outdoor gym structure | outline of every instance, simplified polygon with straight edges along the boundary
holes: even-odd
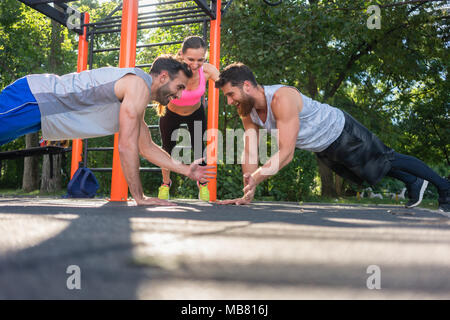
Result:
[[[18,0],[79,34],[77,73],[88,69],[92,69],[94,53],[102,52],[119,51],[119,68],[138,67],[144,68],[151,67],[151,64],[136,65],[136,49],[141,48],[152,47],[176,44],[183,41],[176,41],[137,45],[137,30],[192,24],[203,24],[203,37],[206,41],[208,22],[210,26],[210,63],[219,69],[220,53],[220,32],[221,16],[227,11],[233,0],[224,1],[218,0],[158,0],[161,2],[139,4],[139,0],[125,0],[100,21],[90,23],[90,16],[88,12],[80,12],[67,4],[78,0]],[[127,201],[128,195],[128,187],[121,167],[118,148],[118,132],[114,137],[114,147],[104,148],[87,148],[88,141],[79,139],[72,141],[71,178],[81,164],[87,165],[87,151],[113,151],[113,161],[112,168],[89,168],[93,171],[112,171],[110,201]],[[207,138],[207,147],[208,163],[216,168],[214,170],[217,174],[217,139],[219,108],[219,90],[214,87],[214,82],[210,80],[208,93]],[[120,48],[94,48],[95,35],[120,33]],[[216,200],[217,182],[215,177],[208,184],[211,202]],[[139,8],[154,7],[151,12],[139,12]],[[141,171],[159,171],[159,168],[141,168]],[[181,8],[174,5],[187,2],[187,6]],[[48,149],[38,154],[51,153]],[[58,151],[52,150],[53,155]]]

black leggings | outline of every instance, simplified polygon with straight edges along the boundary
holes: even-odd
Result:
[[[423,162],[415,157],[409,156],[394,152],[394,160],[391,161],[392,166],[391,170],[386,175],[402,181],[407,185],[414,183],[418,177],[428,181],[435,185],[439,192],[442,193],[450,188],[450,183],[445,179],[441,177]]]
[[[203,157],[204,143],[203,138],[207,125],[203,103],[198,109],[191,114],[186,116],[179,115],[166,108],[166,113],[159,121],[160,133],[162,141],[162,148],[171,155],[173,149],[176,145],[177,141],[173,141],[171,138],[174,131],[180,128],[180,125],[184,123],[187,124],[190,135],[191,147],[194,154],[194,160],[199,159]],[[205,161],[201,164],[205,165]]]

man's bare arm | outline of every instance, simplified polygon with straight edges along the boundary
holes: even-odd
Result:
[[[121,162],[123,172],[131,193],[137,204],[144,199],[142,186],[139,174],[139,168],[140,164],[139,155],[138,144],[141,120],[145,109],[149,100],[149,96],[148,87],[142,79],[128,76],[127,78],[123,78],[120,84],[120,93],[123,94],[123,98],[119,115],[119,151]]]
[[[298,93],[292,91],[294,89],[282,88],[286,92],[276,92],[279,94],[273,99],[272,106],[272,112],[277,123],[278,135],[278,152],[271,156],[265,164],[252,173],[252,177],[257,185],[258,184],[276,174],[285,166],[292,161],[295,150],[296,142],[300,126],[298,114],[301,101],[298,101]]]
[[[254,197],[257,185],[266,179],[274,175],[292,160],[294,154],[296,141],[299,129],[299,121],[298,114],[301,110],[301,97],[299,101],[298,94],[290,89],[287,93],[283,87],[281,92],[273,98],[272,105],[272,112],[277,123],[278,133],[278,141],[279,151],[272,156],[263,166],[255,170],[251,168],[253,174],[244,173],[244,196],[239,199],[227,200],[220,203],[222,204],[236,204],[238,205],[250,203]]]
[[[188,175],[189,170],[188,166],[172,159],[168,153],[157,145],[152,139],[149,131],[147,125],[142,118],[141,123],[139,141],[139,148],[140,154],[150,162],[156,165],[184,175]]]
[[[259,132],[259,127],[251,120],[250,116],[242,117],[242,120],[245,132],[244,139],[244,151],[242,155],[242,170],[243,174],[251,174],[258,169],[258,154]]]
[[[203,159],[199,159],[189,166],[177,161],[170,157],[170,155],[159,146],[153,142],[149,130],[143,118],[140,125],[139,148],[139,153],[150,162],[156,165],[184,175],[191,179],[203,182],[207,182],[207,179],[214,178],[214,173],[208,170],[215,168],[211,166],[199,166]]]

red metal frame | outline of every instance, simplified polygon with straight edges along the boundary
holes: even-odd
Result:
[[[214,171],[217,173],[218,132],[219,112],[219,90],[215,88],[214,81],[210,80],[209,82],[208,99],[208,122],[207,126],[208,130],[207,139],[208,142],[207,147],[207,157],[208,165],[211,165],[215,167]],[[221,13],[221,0],[217,0],[216,9],[216,20],[211,20],[210,29],[210,63],[216,67],[219,71],[220,65],[220,35]],[[210,195],[210,201],[216,201],[217,195],[217,179],[213,178],[208,184]]]
[[[123,0],[121,35],[119,65],[120,68],[134,67],[136,58],[137,25],[138,23],[138,0]],[[114,136],[114,147],[112,173],[111,188],[111,201],[127,201],[128,195],[128,185],[126,181],[122,170],[118,147],[119,135],[117,132]]]
[[[135,66],[138,18],[138,0],[124,0],[122,12],[121,37],[119,67],[123,68]],[[210,79],[208,93],[209,100],[208,107],[208,133],[207,156],[208,164],[214,166],[217,174],[218,131],[219,109],[219,90],[215,88],[214,82]],[[121,166],[118,148],[118,132],[114,137],[114,147],[112,171],[111,194],[110,201],[127,201],[128,197],[128,186],[123,173]],[[210,21],[210,63],[219,69],[220,65],[220,34],[221,12],[221,0],[217,0],[216,7],[216,19]],[[79,39],[78,66],[77,71],[80,72],[87,69],[88,51],[88,44],[86,27],[84,27],[83,34]],[[82,139],[73,140],[72,147],[72,156],[71,177],[73,176],[79,165],[82,160],[83,144]],[[215,178],[210,180],[208,186],[210,193],[210,201],[216,201],[217,193],[217,180]],[[84,13],[85,17],[84,23],[89,23],[89,13]]]

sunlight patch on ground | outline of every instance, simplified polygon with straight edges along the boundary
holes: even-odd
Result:
[[[78,218],[78,215],[72,214],[61,214],[56,216],[48,215],[39,215],[19,214],[0,214],[0,247],[0,254],[5,254],[22,250],[31,247],[36,246],[56,236],[65,230],[70,225],[71,221]],[[1,221],[9,220],[7,224],[1,223]]]

